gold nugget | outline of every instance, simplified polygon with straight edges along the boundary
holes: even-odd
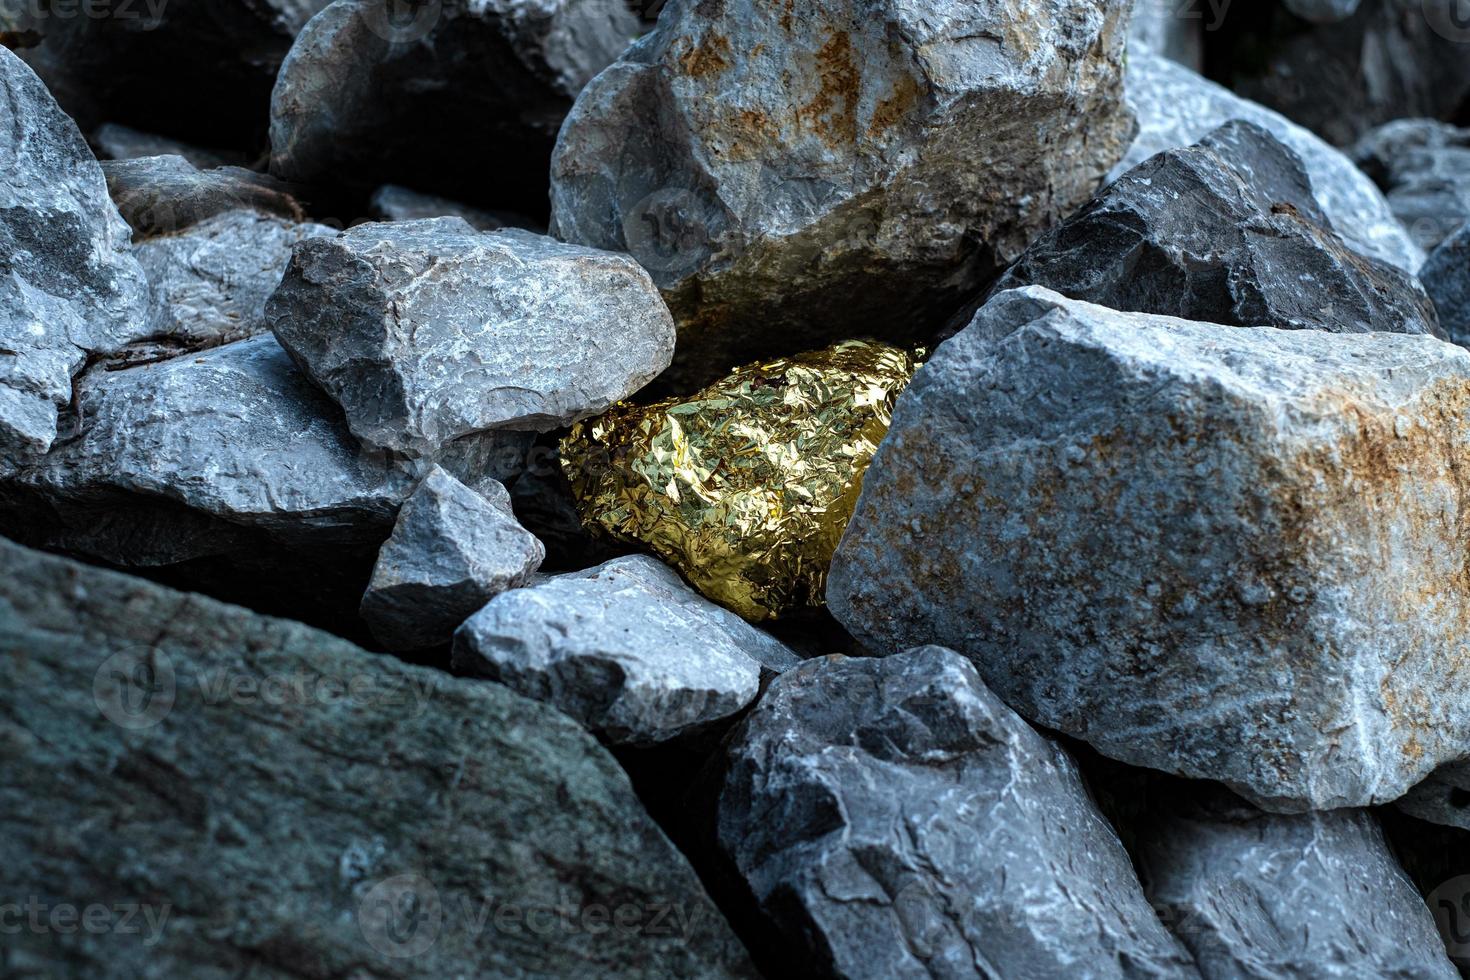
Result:
[[[641,545],[680,570],[701,593],[755,623],[824,605],[825,581],[832,555],[853,512],[865,469],[889,426],[894,403],[918,367],[914,355],[877,343],[851,340],[820,351],[742,367],[693,396],[645,405],[620,404],[601,416],[577,424],[563,441],[560,454],[584,523],[619,540]]]

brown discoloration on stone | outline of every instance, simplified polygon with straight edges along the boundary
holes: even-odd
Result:
[[[890,96],[880,101],[875,110],[867,131],[868,136],[874,137],[901,123],[918,103],[923,91],[919,83],[912,75],[904,74],[899,77]]]
[[[840,31],[832,33],[814,58],[819,88],[813,99],[796,111],[798,121],[807,124],[830,146],[836,148],[856,142],[858,131],[857,108],[860,94],[861,77],[854,60],[854,48],[849,35]]]
[[[731,51],[728,39],[722,35],[711,32],[705,35],[680,58],[679,62],[686,75],[692,78],[701,78],[721,72],[731,65]]]

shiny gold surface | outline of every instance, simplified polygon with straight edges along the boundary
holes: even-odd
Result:
[[[860,492],[862,475],[890,423],[893,405],[918,365],[911,354],[877,343],[850,341],[816,352],[743,367],[693,396],[642,406],[625,404],[576,425],[562,443],[562,461],[584,522],[621,540],[641,545],[677,568],[706,596],[756,623],[822,605],[828,566]]]

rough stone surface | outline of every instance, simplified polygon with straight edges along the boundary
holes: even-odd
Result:
[[[1445,764],[1395,803],[1398,809],[1419,819],[1446,826],[1470,831],[1470,761],[1458,761]]]
[[[241,154],[196,147],[181,141],[146,132],[116,123],[105,123],[92,132],[90,142],[96,149],[99,159],[122,160],[161,156],[182,156],[195,167],[203,169],[234,165],[242,165],[246,162]]]
[[[376,638],[391,649],[414,650],[448,643],[456,629],[494,596],[525,584],[546,556],[544,546],[518,523],[512,511],[509,493],[496,480],[483,481],[476,492],[436,465],[400,510],[392,533],[381,550],[362,607],[362,614]]]
[[[117,926],[124,906],[142,907],[121,929],[23,929],[7,935],[0,957],[5,975],[164,978],[546,976],[751,976],[748,959],[688,865],[642,808],[616,762],[571,721],[506,689],[400,663],[305,627],[0,542],[0,655],[9,677],[0,696],[0,735],[8,762],[0,793],[0,892],[47,905],[104,906]],[[627,905],[638,916],[612,928],[612,912]],[[523,914],[496,918],[505,905]]]
[[[58,409],[72,400],[71,379],[92,352],[113,352],[150,329],[149,290],[145,275],[128,250],[129,233],[108,196],[102,173],[75,124],[65,116],[33,72],[7,49],[0,47],[0,222],[0,476],[19,463],[46,451],[56,436]]]
[[[1133,8],[1133,17],[1130,28],[1129,47],[1131,52],[1142,46],[1197,71],[1203,69],[1203,26],[1207,26],[1197,10],[1176,0],[1135,0]]]
[[[209,218],[180,233],[150,239],[137,246],[136,255],[152,284],[158,308],[158,330],[150,340],[168,350],[197,350],[268,332],[264,304],[279,284],[289,262],[294,244],[306,238],[336,236],[336,230],[323,225],[293,222],[250,210],[235,210]]]
[[[674,345],[674,322],[645,272],[628,257],[569,245],[514,229],[481,235],[459,218],[359,225],[337,238],[301,241],[280,287],[266,307],[275,335],[303,368],[344,410],[352,432],[367,444],[417,457],[433,457],[451,440],[489,429],[547,430],[599,412],[643,387],[668,365]]]
[[[652,31],[586,87],[562,130],[552,165],[552,233],[569,241],[630,252],[650,270],[681,326],[673,382],[704,382],[754,357],[810,350],[851,336],[904,341],[925,334],[1048,226],[1084,200],[1127,145],[1133,126],[1120,94],[1128,5],[1067,3],[1062,0],[959,0],[936,7],[899,0],[730,0],[720,3],[672,0]]]
[[[426,194],[389,183],[377,189],[370,198],[369,213],[377,221],[409,221],[445,217],[460,217],[479,231],[492,231],[507,227],[520,227],[535,231],[545,231],[544,227],[536,228],[534,222],[525,217],[502,211],[489,211],[469,206],[442,196]]]
[[[1372,813],[1359,809],[1286,816],[1265,814],[1244,803],[1210,800],[1156,820],[1140,836],[1139,870],[1151,902],[1191,952],[1206,980],[1301,977],[1353,979],[1370,976],[1455,979],[1459,975],[1448,959],[1429,910],[1391,852]]]
[[[1456,343],[1470,346],[1470,221],[1458,233],[1451,236],[1432,253],[1419,273],[1427,293],[1435,304],[1443,331]]]
[[[110,194],[123,216],[139,237],[180,231],[219,214],[246,208],[296,221],[304,220],[304,211],[287,184],[268,176],[238,167],[221,167],[202,171],[180,155],[105,161],[102,165]]]
[[[1368,332],[1437,333],[1435,308],[1417,279],[1396,267],[1361,256],[1344,245],[1317,204],[1299,157],[1255,123],[1227,123],[1192,147],[1164,152],[1139,165],[1100,192],[1090,203],[1036,242],[994,287],[994,293],[1032,283],[1117,310],[1162,314],[1212,323],[1356,333]]]
[[[734,737],[718,818],[719,843],[792,946],[793,974],[865,977],[1197,977],[1181,947],[1169,936],[1146,902],[1120,841],[1092,803],[1072,761],[1061,748],[1033,731],[985,687],[972,666],[954,652],[931,646],[884,659],[825,658],[805,663],[777,678]]]
[[[1390,207],[1420,247],[1431,251],[1470,218],[1470,129],[1459,128],[1431,120],[1407,119],[1393,122],[1367,133],[1351,150],[1355,161],[1385,190]]]
[[[554,705],[612,743],[648,746],[704,731],[744,710],[757,696],[761,678],[796,665],[798,658],[784,644],[691,591],[673,571],[653,559],[631,555],[586,571],[555,576],[533,586],[500,594],[465,623],[455,636],[454,667],[459,671],[496,680],[525,695]]]
[[[1350,18],[1357,10],[1362,0],[1284,0],[1284,6],[1294,14],[1311,22],[1320,24],[1333,23]]]
[[[1139,121],[1139,136],[1112,174],[1115,178],[1160,151],[1190,145],[1232,119],[1243,119],[1265,128],[1299,155],[1310,177],[1316,197],[1338,233],[1360,253],[1380,259],[1413,274],[1425,257],[1393,215],[1379,188],[1340,151],[1278,113],[1236,95],[1192,71],[1150,51],[1131,51],[1127,68],[1127,97]]]
[[[1272,810],[1326,809],[1391,801],[1470,743],[1470,694],[1460,673],[1470,621],[1463,557],[1470,544],[1470,476],[1459,463],[1470,439],[1470,352],[1430,337],[1238,328],[1111,311],[1030,287],[993,298],[968,329],[941,346],[902,397],[830,571],[827,599],[836,617],[875,652],[896,652],[920,642],[944,643],[973,657],[990,687],[1026,717],[1087,741],[1113,758],[1174,773],[1222,780]]]
[[[381,0],[336,0],[302,32],[280,72],[271,100],[272,172],[291,180],[358,184],[367,190],[386,181],[403,181],[421,190],[447,194],[458,200],[544,214],[548,164],[556,133],[577,92],[639,33],[636,19],[616,0],[448,0],[408,8]]]

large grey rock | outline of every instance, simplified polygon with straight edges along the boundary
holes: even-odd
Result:
[[[776,679],[734,736],[718,817],[719,844],[788,942],[793,974],[852,977],[1189,977],[1198,975],[1149,907],[1117,836],[1094,807],[1071,759],[1059,746],[1039,736],[986,688],[972,666],[952,651],[929,647],[882,659],[825,658],[808,662]]]
[[[637,21],[618,0],[445,0],[413,6],[385,0],[336,0],[303,30],[280,72],[271,100],[271,171],[290,180],[356,186],[366,190],[391,180],[470,202],[544,214],[548,163],[557,130],[579,90],[638,34]]]
[[[157,332],[149,339],[166,351],[192,350],[216,346],[270,331],[265,318],[265,302],[278,286],[290,260],[294,244],[306,238],[335,236],[337,231],[325,225],[293,222],[251,210],[234,210],[205,220],[180,233],[153,238],[139,244],[135,253],[152,284],[158,308]]]
[[[650,270],[681,326],[674,382],[700,382],[760,355],[808,350],[857,335],[904,341],[925,335],[1044,229],[1084,200],[1127,145],[1133,126],[1120,94],[1128,5],[1036,0],[958,0],[938,6],[895,0],[729,0],[719,3],[672,0],[656,27],[586,87],[561,131],[552,165],[552,233],[569,241],[630,252]]]
[[[1263,127],[1292,149],[1303,161],[1319,202],[1336,230],[1355,250],[1413,273],[1423,261],[1423,254],[1395,218],[1378,187],[1340,151],[1278,113],[1240,97],[1188,69],[1150,51],[1131,51],[1127,67],[1127,97],[1139,121],[1139,136],[1112,174],[1114,179],[1160,151],[1190,145],[1231,119],[1242,119]]]
[[[8,677],[0,696],[0,739],[7,762],[0,798],[7,829],[0,837],[0,890],[42,927],[7,929],[0,968],[8,976],[132,978],[558,976],[752,976],[747,958],[691,869],[643,809],[615,761],[571,721],[506,689],[400,663],[308,628],[0,542],[0,652]]]
[[[1130,52],[1136,51],[1141,46],[1197,71],[1203,70],[1203,42],[1205,30],[1217,30],[1220,25],[1214,17],[1206,19],[1199,8],[1173,0],[1134,0],[1129,39]]]
[[[147,278],[129,251],[129,232],[109,198],[102,173],[75,124],[65,116],[37,77],[9,50],[0,45],[0,220],[0,476],[21,462],[46,451],[56,437],[58,409],[71,401],[71,377],[84,366],[89,354],[113,352],[151,329]]]
[[[1386,124],[1366,134],[1352,149],[1354,160],[1385,190],[1390,207],[1418,245],[1431,251],[1470,219],[1470,129],[1459,128],[1431,120],[1405,119]]]
[[[569,245],[519,230],[480,234],[459,218],[360,225],[335,238],[299,242],[285,278],[266,308],[275,334],[304,370],[344,409],[351,431],[367,444],[417,457],[434,457],[449,441],[490,429],[547,430],[599,412],[643,387],[669,364],[674,342],[673,321],[645,272],[628,257]]]
[[[524,585],[545,559],[545,547],[518,523],[512,511],[510,495],[498,481],[484,480],[476,492],[436,465],[400,510],[392,533],[380,552],[360,611],[377,639],[391,649],[414,650],[448,643],[455,629],[497,594]]]
[[[647,746],[702,732],[742,711],[756,698],[762,678],[793,666],[799,659],[779,641],[696,594],[673,571],[650,557],[632,556],[613,560],[588,571],[555,576],[538,584],[498,595],[456,632],[453,659],[456,671],[494,679],[528,696],[554,705],[612,743]]]
[[[1470,761],[1447,762],[1395,803],[1397,808],[1419,819],[1446,826],[1470,831]]]
[[[1153,156],[1098,193],[1090,203],[1037,241],[995,285],[993,293],[1030,284],[1118,310],[1162,314],[1211,323],[1349,332],[1438,333],[1435,309],[1416,277],[1384,262],[1361,256],[1344,245],[1317,204],[1299,156],[1255,124],[1235,120],[1209,134],[1198,145]]]
[[[1442,327],[1451,340],[1462,345],[1470,346],[1470,221],[1451,236],[1430,255],[1419,274],[1427,293],[1435,304]]]
[[[171,233],[182,230],[215,216],[239,209],[251,209],[299,222],[306,217],[290,186],[265,174],[230,166],[200,170],[182,156],[171,155],[107,161],[102,164],[110,194],[124,218],[139,237]]]
[[[1190,950],[1206,980],[1303,977],[1322,978],[1399,977],[1455,979],[1459,975],[1449,960],[1427,906],[1392,854],[1373,815],[1361,809],[1286,816],[1264,814],[1245,804],[1210,800],[1160,817],[1138,836],[1140,874],[1152,904]]]
[[[940,347],[900,400],[831,568],[827,599],[838,619],[879,654],[932,641],[970,654],[991,688],[1029,719],[1074,735],[1121,761],[1225,782],[1270,809],[1286,812],[1391,801],[1470,743],[1470,691],[1461,672],[1470,608],[1463,558],[1470,539],[1463,503],[1470,481],[1461,459],[1470,441],[1470,351],[1424,336],[1246,329],[1111,311],[1031,287],[994,297],[967,329]]]

